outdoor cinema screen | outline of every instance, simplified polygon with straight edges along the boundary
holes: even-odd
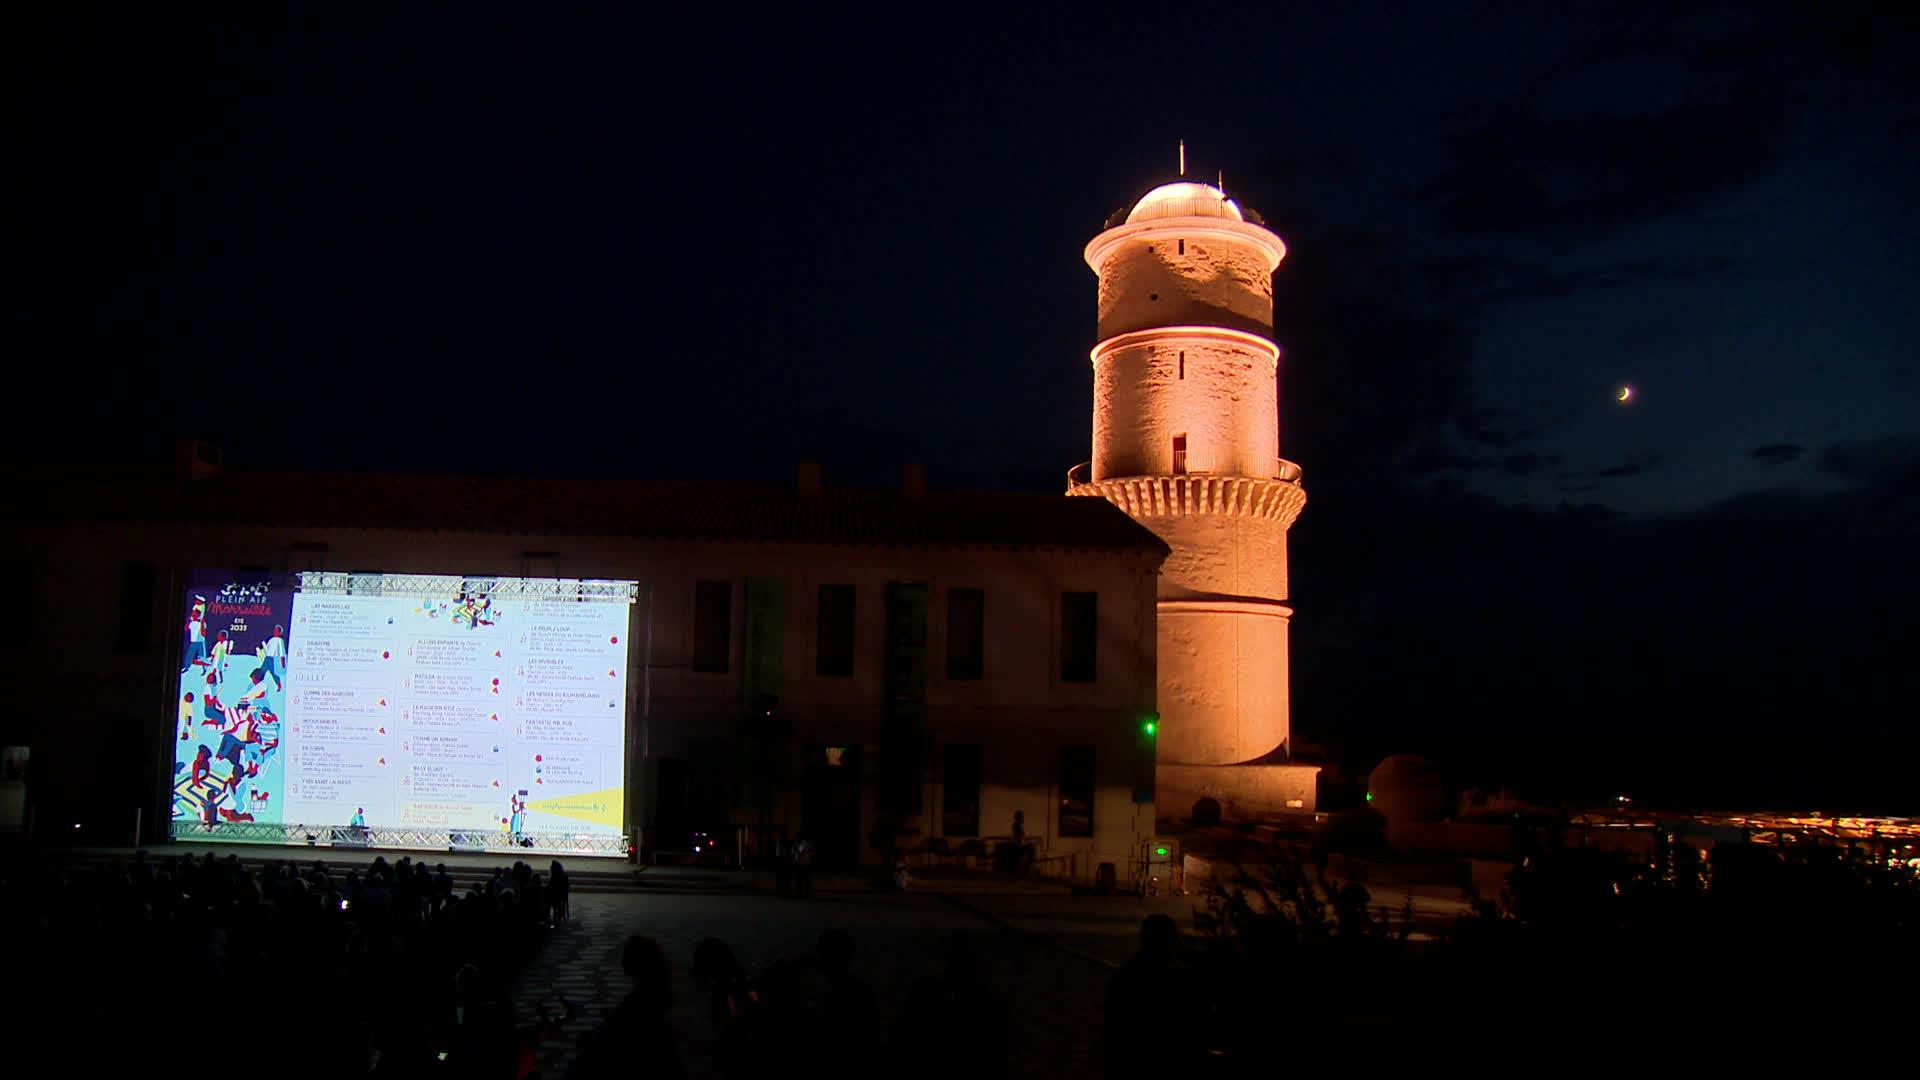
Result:
[[[281,576],[202,570],[189,578],[181,613],[182,654],[175,700],[172,820],[174,838],[356,846],[624,854],[623,799],[631,612],[640,591],[634,582],[314,572]]]

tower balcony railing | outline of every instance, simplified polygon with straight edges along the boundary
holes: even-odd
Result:
[[[1299,465],[1285,459],[1275,458],[1274,468],[1268,479],[1297,484],[1301,481],[1304,472]],[[1091,483],[1091,462],[1082,462],[1068,469],[1067,480],[1069,489],[1086,485]],[[1193,469],[1179,475],[1211,475],[1213,471]]]
[[[1067,495],[1104,498],[1135,518],[1196,515],[1219,515],[1253,517],[1277,521],[1284,528],[1289,526],[1307,502],[1299,465],[1277,458],[1270,477],[1205,472],[1141,475],[1092,480],[1090,462],[1069,469]]]

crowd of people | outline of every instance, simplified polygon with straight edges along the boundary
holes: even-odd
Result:
[[[807,1075],[973,1078],[1005,1076],[1010,1066],[1010,1015],[1003,998],[989,986],[967,938],[956,936],[949,945],[943,972],[916,981],[896,1021],[884,1023],[873,990],[853,972],[855,943],[846,931],[827,930],[808,954],[778,958],[758,973],[749,973],[726,943],[711,937],[698,942],[689,961],[692,981],[704,999],[681,1006],[704,1011],[712,1039],[684,1042],[674,1025],[673,963],[655,940],[637,935],[626,941],[621,966],[634,984],[628,996],[583,1040],[570,1075],[586,1080],[618,1076],[674,1077],[688,1075],[686,1055],[705,1055],[711,1070],[728,1077]]]
[[[538,1021],[526,1023],[509,994],[512,977],[539,949],[544,933],[569,917],[571,885],[557,860],[543,873],[521,862],[463,886],[445,868],[403,857],[344,872],[321,861],[250,866],[233,855],[154,859],[141,851],[129,859],[89,865],[10,860],[0,872],[0,903],[13,934],[19,1028],[56,1053],[79,1049],[91,1065],[114,1060],[141,1075],[179,1075],[244,1067],[273,1075],[439,1075],[508,1077],[527,1074],[538,1045],[571,1008],[566,1002],[541,1002]]]

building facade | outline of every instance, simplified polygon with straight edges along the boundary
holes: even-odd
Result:
[[[1313,808],[1318,769],[1291,762],[1288,649],[1290,604],[1286,534],[1306,502],[1299,467],[1279,456],[1277,377],[1281,352],[1273,337],[1272,274],[1286,254],[1282,240],[1215,186],[1180,181],[1155,188],[1091,240],[1083,254],[1098,278],[1098,342],[1093,349],[1093,457],[1069,473],[1068,494],[1104,498],[1162,537],[1173,550],[1160,579],[1157,612],[1160,724],[1157,797],[1166,814],[1214,809],[1242,816]]]
[[[988,854],[1019,817],[1040,872],[1086,881],[1109,862],[1122,882],[1136,873],[1153,834],[1152,745],[1140,723],[1155,712],[1155,581],[1167,547],[1111,507],[1061,497],[928,494],[916,477],[895,491],[833,491],[806,473],[796,489],[717,485],[221,473],[167,480],[64,482],[11,524],[3,553],[16,582],[16,653],[58,704],[8,711],[4,742],[33,748],[29,794],[42,829],[78,825],[99,842],[128,843],[138,810],[147,842],[164,835],[172,694],[167,679],[180,662],[176,613],[186,573],[196,568],[357,571],[639,580],[635,635],[645,677],[630,686],[626,819],[630,834],[650,852],[764,850],[773,836],[807,834],[826,865],[874,864],[888,841],[932,857]]]

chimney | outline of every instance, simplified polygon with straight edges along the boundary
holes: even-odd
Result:
[[[926,468],[923,463],[905,463],[902,469],[902,491],[906,498],[918,500],[925,499],[927,492]]]
[[[822,468],[820,462],[800,462],[798,473],[797,490],[801,496],[819,496],[822,492]]]
[[[223,452],[218,446],[195,439],[184,439],[176,441],[175,460],[175,475],[177,479],[196,480],[218,475],[223,467]]]

